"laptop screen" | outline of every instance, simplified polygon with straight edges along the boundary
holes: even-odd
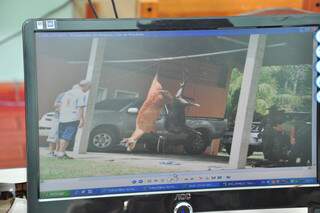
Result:
[[[316,157],[316,76],[315,55],[317,43],[314,37],[318,27],[307,27],[256,28],[200,30],[125,31],[51,32],[35,32],[39,130],[39,199],[43,200],[132,195],[221,190],[269,188],[301,186],[314,186],[317,182]]]

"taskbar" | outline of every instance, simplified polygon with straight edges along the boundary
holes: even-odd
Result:
[[[269,187],[274,186],[297,185],[313,185],[318,183],[316,178],[312,177],[313,178],[307,178],[273,179],[251,180],[230,181],[212,182],[181,183],[167,184],[140,185],[121,187],[96,188],[86,189],[64,190],[40,192],[40,199],[66,198],[71,197],[77,197],[98,196],[118,194],[126,194],[148,192],[174,191],[185,190],[217,189],[220,188],[230,188],[253,187]]]

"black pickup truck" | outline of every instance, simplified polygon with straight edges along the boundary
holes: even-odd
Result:
[[[130,136],[135,129],[136,120],[137,114],[144,100],[137,98],[131,98],[119,99],[115,98],[113,99],[107,99],[96,104],[94,116],[91,128],[89,142],[88,151],[101,152],[105,152],[112,151],[118,148],[122,139]],[[193,129],[201,133],[203,138],[201,146],[193,146],[192,141],[186,141],[184,145],[186,152],[190,154],[199,154],[203,152],[208,145],[210,145],[211,140],[222,137],[226,128],[227,124],[226,120],[214,118],[190,117],[186,117],[186,124]],[[164,113],[162,113],[156,123],[157,133],[161,134],[165,131],[164,124]]]

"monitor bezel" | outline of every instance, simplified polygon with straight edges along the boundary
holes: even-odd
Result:
[[[48,19],[55,21],[56,29],[43,29],[39,30],[36,25],[37,21],[45,21],[45,19],[31,19],[26,21],[23,26],[24,71],[25,75],[26,107],[26,124],[27,146],[27,162],[28,198],[28,206],[29,212],[40,212],[50,207],[59,209],[62,206],[67,205],[68,201],[39,202],[39,174],[38,135],[38,122],[36,118],[38,117],[37,94],[36,64],[35,51],[35,32],[61,32],[84,31],[138,31],[142,30],[146,31],[155,30],[188,30],[238,28],[256,28],[279,27],[310,26],[320,26],[320,15],[314,15],[258,16],[222,17],[199,18],[185,19]],[[317,118],[316,126],[317,136],[319,133],[319,118]],[[319,165],[317,163],[317,176],[319,181]],[[317,104],[317,112],[319,112],[319,104]],[[319,153],[319,146],[317,146],[317,153]],[[241,195],[241,191],[249,191],[244,189],[239,192]],[[317,154],[317,160],[319,163],[319,157]],[[278,207],[271,204],[270,207]],[[171,193],[169,192],[162,192],[165,194]],[[297,191],[305,191],[300,189]],[[256,190],[258,194],[260,190]],[[212,193],[210,192],[202,192],[205,193]]]

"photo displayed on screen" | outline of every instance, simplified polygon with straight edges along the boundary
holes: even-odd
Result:
[[[39,123],[40,199],[86,196],[103,196],[117,194],[199,190],[198,189],[220,190],[244,187],[261,187],[316,184],[315,137],[311,129],[314,122],[315,108],[313,81],[314,27],[297,27],[293,28],[279,28],[223,30],[124,32],[44,32],[36,34],[36,43]]]

